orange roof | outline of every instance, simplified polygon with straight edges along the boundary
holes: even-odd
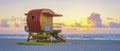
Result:
[[[43,14],[49,16],[62,16],[64,15],[56,14],[55,13],[53,14],[48,12],[44,12]]]

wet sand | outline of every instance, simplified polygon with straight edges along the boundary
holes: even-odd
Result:
[[[26,41],[23,39],[0,39],[0,51],[120,51],[120,41],[106,40],[68,40],[68,41],[64,43],[60,43],[48,45],[21,45],[16,43],[19,42]]]

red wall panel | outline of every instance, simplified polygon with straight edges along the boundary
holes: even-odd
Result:
[[[40,20],[39,22],[40,18],[40,14],[42,10],[31,10],[27,15],[27,22],[28,28],[29,30],[27,31],[32,32],[40,32],[41,31],[40,24]],[[34,16],[34,19],[32,19],[32,16]]]

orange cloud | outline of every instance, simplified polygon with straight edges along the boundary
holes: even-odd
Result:
[[[87,34],[91,33],[95,32],[93,33],[101,32],[106,33],[113,30],[113,29],[115,30],[113,31],[116,32],[120,33],[120,32],[116,31],[119,30],[120,26],[120,23],[112,22],[108,23],[108,26],[107,26],[102,23],[103,21],[100,16],[100,14],[96,13],[92,13],[88,18],[84,19],[80,19],[79,21],[64,22],[60,25],[62,25],[62,29],[63,33],[75,33],[73,34],[78,33],[84,33],[82,34],[89,33]],[[10,18],[6,17],[8,18],[2,18],[1,16],[0,23],[0,32],[4,32],[3,33],[15,31],[17,32],[22,31],[24,31],[24,23],[26,22],[24,18],[20,17],[8,17]],[[115,29],[113,28],[117,28],[119,29]],[[112,18],[107,18],[110,19]],[[68,22],[70,23],[69,25]],[[112,31],[111,33],[113,33]]]
[[[87,19],[80,20],[80,22],[76,22],[74,24],[71,24],[71,26],[63,26],[63,29],[66,29],[66,30],[76,30],[77,33],[79,31],[79,32],[82,32],[82,33],[88,31],[88,32],[91,31],[91,32],[94,31],[94,32],[97,32],[97,31],[100,32],[101,31],[102,32],[102,31],[108,32],[108,30],[110,30],[109,28],[113,29],[112,28],[118,28],[119,29],[120,28],[120,24],[119,23],[111,22],[109,23],[109,25],[105,25],[102,23],[103,22],[100,16],[100,14],[97,13],[92,13]],[[111,18],[108,18],[108,19],[111,19]],[[111,31],[112,31],[112,30]]]

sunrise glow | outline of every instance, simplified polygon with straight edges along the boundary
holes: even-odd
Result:
[[[21,1],[15,0],[10,1],[12,0],[10,0],[6,2],[7,1],[1,0],[0,3],[0,33],[5,33],[5,34],[10,32],[11,33],[15,33],[11,31],[13,31],[20,32],[18,33],[22,32],[23,34],[27,32],[24,31],[24,26],[26,22],[26,16],[24,14],[33,9],[49,8],[50,9],[56,12],[57,13],[59,13],[63,15],[62,17],[54,17],[53,22],[56,23],[62,23],[62,25],[63,33],[67,34],[72,33],[71,31],[77,32],[74,34],[90,34],[98,32],[102,34],[106,33],[107,34],[106,32],[108,32],[108,34],[112,33],[107,31],[117,32],[115,33],[118,34],[120,33],[120,8],[119,4],[120,6],[119,0],[75,0],[77,1],[70,0],[72,1],[63,0],[57,1],[59,0],[53,0],[53,2],[52,2],[49,0],[45,1],[45,0],[36,1],[30,0],[31,1],[23,0],[19,0]],[[104,32],[100,32],[103,30],[104,30]],[[67,33],[68,32],[70,33]],[[89,32],[91,33],[88,33]]]

